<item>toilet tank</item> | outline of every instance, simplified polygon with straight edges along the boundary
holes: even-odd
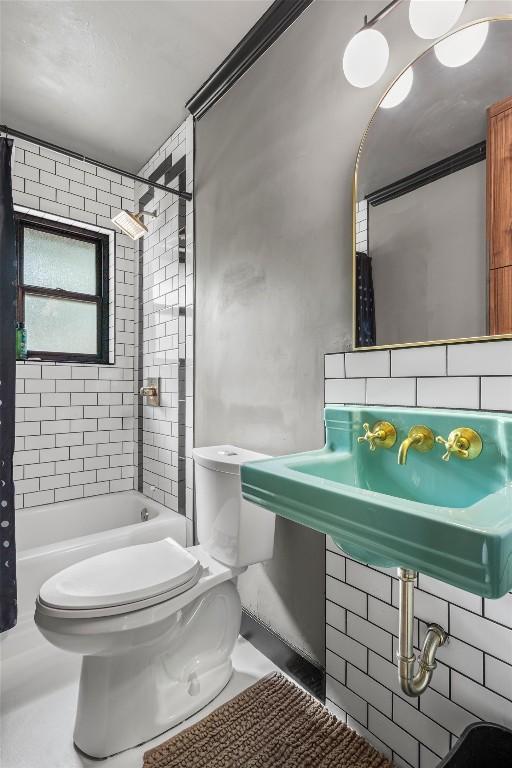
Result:
[[[240,467],[245,462],[268,458],[266,455],[229,445],[219,445],[193,449],[193,456],[195,461],[196,527],[199,544],[215,559],[229,566],[242,567],[267,560],[273,557],[275,517],[273,513],[241,498]]]

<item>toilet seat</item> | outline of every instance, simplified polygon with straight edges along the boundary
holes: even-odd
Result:
[[[108,607],[87,609],[83,608],[73,609],[68,609],[48,605],[42,600],[40,596],[36,599],[36,606],[38,613],[47,616],[63,619],[86,619],[107,618],[127,615],[136,613],[146,608],[157,607],[163,603],[168,603],[172,600],[192,590],[197,585],[201,578],[202,574],[202,569],[200,569],[198,578],[194,578],[180,587],[170,591],[161,593],[152,597],[141,600]]]
[[[236,569],[215,561],[199,544],[185,551],[196,558],[199,564],[198,575],[173,590],[137,601],[104,608],[90,608],[66,609],[62,607],[54,607],[45,603],[40,594],[36,600],[35,620],[37,624],[43,623],[48,626],[59,627],[61,631],[80,634],[87,625],[88,631],[94,633],[93,624],[99,633],[108,626],[110,631],[114,632],[140,628],[165,620],[171,615],[216,586],[237,576],[247,569],[243,568]]]
[[[47,614],[85,617],[107,616],[134,611],[165,601],[190,589],[198,582],[202,571],[201,563],[195,555],[186,550],[170,537],[160,541],[126,547],[100,554],[74,564],[49,579],[41,588],[38,600],[39,607]]]

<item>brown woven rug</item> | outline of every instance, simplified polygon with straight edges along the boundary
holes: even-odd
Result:
[[[200,721],[144,755],[144,768],[392,768],[390,763],[363,738],[332,715],[317,701],[279,673],[272,673],[220,707]]]

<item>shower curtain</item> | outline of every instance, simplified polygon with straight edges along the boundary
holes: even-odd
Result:
[[[356,252],[356,341],[358,347],[373,346],[376,344],[376,327],[374,293],[372,266],[372,258],[365,253],[361,252]]]
[[[16,278],[17,274],[14,218],[11,175],[12,140],[1,137],[0,142],[0,633],[15,626],[17,618],[17,605],[13,461],[15,430],[15,390],[16,370],[15,351],[16,329]]]

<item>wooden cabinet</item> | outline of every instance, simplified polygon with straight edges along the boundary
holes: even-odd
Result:
[[[489,331],[491,335],[512,333],[512,96],[488,108],[487,157],[487,230],[489,265]]]
[[[490,334],[505,334],[512,333],[512,266],[508,266],[490,270],[489,295]]]

